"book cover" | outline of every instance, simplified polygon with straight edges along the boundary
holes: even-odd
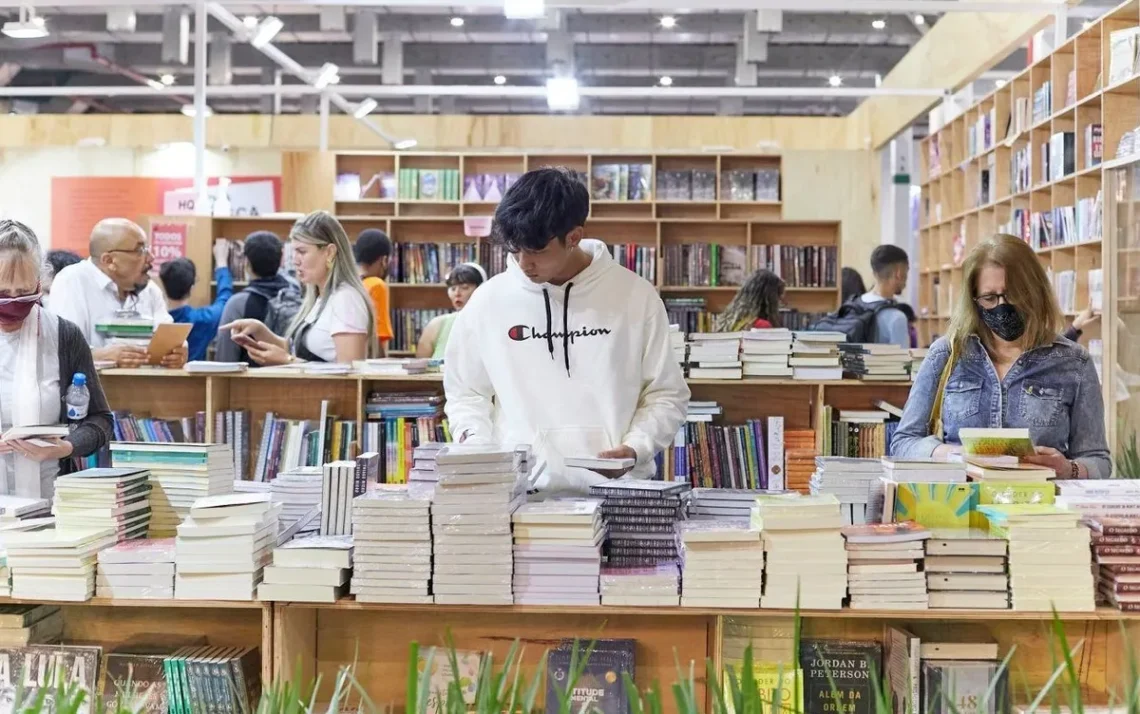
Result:
[[[964,428],[959,430],[959,438],[961,442],[963,454],[967,456],[999,456],[1003,455],[1021,457],[1035,454],[1034,447],[1028,429],[1002,428]]]
[[[872,641],[848,641],[807,639],[800,643],[800,665],[803,670],[804,714],[875,714],[874,681],[881,681],[882,668],[881,664],[882,650],[880,643]]]
[[[598,640],[570,694],[572,711],[586,711],[604,714],[629,714],[629,702],[625,687],[623,674],[627,672],[632,679],[635,672],[635,642],[631,640]],[[558,714],[559,689],[564,691],[568,683],[575,644],[575,640],[563,640],[559,647],[551,651],[548,660],[546,696],[546,714]],[[588,643],[578,640],[579,659],[585,656]]]
[[[771,714],[775,712],[778,705],[781,714],[799,714],[807,711],[804,707],[804,671],[791,666],[782,666],[756,662],[753,666],[753,675],[765,706],[765,710]],[[731,685],[727,670],[722,679],[725,693],[726,714],[734,714],[735,710],[731,694]],[[736,676],[739,682],[739,672]]]
[[[986,661],[923,661],[922,668],[924,709],[930,714],[1009,714],[1008,672],[998,662]],[[991,683],[997,677],[992,696],[987,696],[990,691]]]
[[[976,483],[921,483],[906,482],[898,483],[895,490],[894,507],[894,520],[911,520],[928,528],[969,528],[971,512],[977,504],[978,490]]]
[[[887,625],[884,639],[887,682],[890,688],[892,710],[893,714],[905,714],[922,710],[921,689],[921,642],[917,636],[904,629]]]
[[[429,690],[427,708],[428,714],[442,714],[448,710],[447,699],[450,683],[455,680],[458,684],[465,703],[470,707],[474,702],[482,653],[475,651],[459,651],[455,652],[458,671],[453,671],[450,655],[445,650],[436,648],[432,650],[419,650],[418,671],[422,674],[429,664],[428,659],[430,654]]]
[[[51,712],[55,710],[54,698],[58,685],[76,686],[86,694],[75,714],[90,714],[94,708],[91,703],[95,696],[101,648],[95,646],[33,645],[19,648],[0,648],[0,702],[4,702],[3,710],[10,711],[18,690],[21,686],[25,704],[34,701],[45,689],[44,712]]]
[[[767,489],[772,490],[783,490],[786,486],[784,462],[784,420],[782,416],[770,416],[768,420],[768,441],[767,445],[768,467],[768,474]]]

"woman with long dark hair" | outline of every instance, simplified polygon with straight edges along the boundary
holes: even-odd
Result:
[[[784,281],[769,270],[758,270],[750,276],[742,286],[724,312],[717,316],[715,324],[715,332],[731,332],[747,330],[754,328],[771,328],[779,326],[779,312],[780,304],[785,288]]]

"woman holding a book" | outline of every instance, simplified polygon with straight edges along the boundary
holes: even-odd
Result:
[[[78,327],[41,307],[42,287],[46,273],[43,252],[34,233],[24,224],[10,220],[0,220],[0,434],[10,433],[15,426],[30,435],[39,430],[40,436],[0,441],[0,493],[29,497],[50,498],[54,491],[54,479],[61,471],[61,460],[88,456],[107,444],[112,434],[112,419],[87,342]],[[73,382],[85,383],[89,398],[85,410],[78,399],[69,412],[66,395]],[[75,427],[63,437],[46,436],[47,430],[26,428],[68,424],[69,420]]]
[[[1108,478],[1112,467],[1106,440],[1101,385],[1087,351],[1058,335],[1062,316],[1048,278],[1032,249],[1016,237],[999,234],[977,245],[965,261],[963,287],[947,335],[933,343],[912,388],[899,426],[890,444],[893,456],[946,458],[960,451],[960,428],[1028,428],[1037,453],[1022,460],[1052,469],[1058,478]]]
[[[298,361],[349,363],[375,356],[379,350],[374,313],[371,300],[358,273],[349,239],[340,223],[329,212],[317,211],[298,220],[291,230],[289,238],[293,246],[293,262],[298,278],[305,287],[304,302],[284,337],[276,335],[260,320],[243,318],[223,325],[218,329],[230,329],[233,341],[246,349],[251,359],[261,365],[280,365]]]
[[[745,282],[725,310],[717,316],[715,332],[747,331],[751,329],[767,329],[779,326],[779,311],[785,288],[785,282],[769,270],[761,269],[753,273]]]

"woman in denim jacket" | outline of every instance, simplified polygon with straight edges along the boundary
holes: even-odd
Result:
[[[1106,441],[1101,386],[1087,351],[1058,334],[1062,319],[1051,285],[1033,250],[1019,238],[998,234],[975,247],[964,263],[964,288],[953,313],[948,335],[934,342],[913,385],[891,445],[894,456],[945,458],[961,450],[957,432],[964,427],[991,427],[1028,428],[1038,454],[1023,460],[1051,468],[1059,478],[1109,478],[1112,467]],[[942,384],[941,436],[931,416]]]

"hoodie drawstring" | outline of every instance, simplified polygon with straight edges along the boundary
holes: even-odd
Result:
[[[570,375],[569,348],[570,343],[568,322],[569,312],[569,301],[570,293],[573,283],[571,282],[566,285],[564,297],[563,324],[563,345],[564,363],[568,378]],[[554,358],[554,349],[552,319],[552,313],[549,294],[546,288],[543,288],[543,292],[546,316],[546,337],[549,354]]]
[[[546,338],[549,352],[552,359],[554,358],[554,350],[552,332],[552,315],[549,294],[546,288],[543,288],[543,293],[545,305],[546,321]]]

